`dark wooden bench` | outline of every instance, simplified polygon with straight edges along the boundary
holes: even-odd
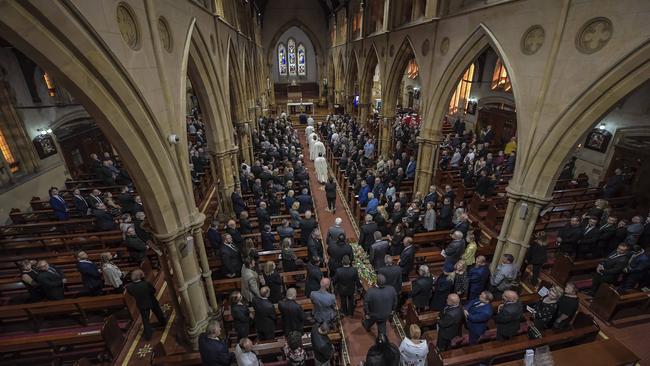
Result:
[[[643,314],[650,317],[650,292],[646,292],[636,289],[626,291],[622,293],[618,291],[612,286],[608,284],[602,284],[597,290],[589,307],[593,313],[606,323],[610,323],[619,310],[624,307],[630,307],[634,306],[639,308]]]

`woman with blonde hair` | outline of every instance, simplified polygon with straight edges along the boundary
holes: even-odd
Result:
[[[291,219],[291,226],[295,229],[299,228],[301,218],[299,210],[300,206],[300,202],[296,201],[292,204],[290,211],[289,212]]]
[[[400,354],[400,366],[427,366],[427,356],[429,351],[426,339],[421,339],[421,330],[417,324],[411,324],[409,328],[408,336],[404,338],[399,348]]]
[[[291,245],[291,240],[287,238],[282,240],[281,249],[282,268],[284,272],[289,272],[297,270],[297,256],[293,252]]]
[[[112,262],[113,256],[110,252],[105,252],[100,254],[101,270],[104,282],[104,284],[113,287],[113,292],[118,293],[123,292],[123,283],[124,273]]]
[[[533,308],[535,311],[533,318],[534,325],[540,330],[550,328],[552,326],[558,305],[558,300],[562,297],[564,290],[558,286],[553,286],[549,291],[548,295],[534,305]]]
[[[466,241],[467,245],[463,254],[462,254],[461,258],[469,268],[474,265],[476,260],[477,242],[476,244],[475,235],[472,229],[467,232]]]
[[[454,271],[448,275],[449,280],[453,281],[454,285],[452,291],[462,297],[467,293],[469,284],[469,279],[467,273],[467,265],[463,260],[459,260],[454,267]]]
[[[249,309],[243,302],[243,297],[239,291],[233,291],[229,297],[229,301],[231,308],[231,314],[233,318],[233,327],[236,332],[238,339],[244,338],[248,336],[250,329],[250,325],[251,317],[250,319]]]
[[[272,261],[268,261],[263,265],[263,270],[265,285],[269,287],[270,291],[269,299],[272,303],[277,304],[282,297],[282,278],[276,270],[276,264]]]

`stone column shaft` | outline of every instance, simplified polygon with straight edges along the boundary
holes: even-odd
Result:
[[[501,258],[505,254],[510,254],[514,256],[515,260],[515,264],[519,269],[523,263],[540,212],[543,206],[549,202],[550,198],[541,199],[532,197],[527,197],[513,192],[510,188],[507,188],[508,196],[508,206],[504,218],[491,265],[492,272],[495,270]]]
[[[253,161],[253,150],[251,125],[251,121],[241,121],[236,124],[237,129],[237,133],[239,134],[241,144],[240,148],[242,153],[243,159],[247,164],[252,165]]]
[[[239,183],[239,176],[238,151],[238,147],[236,146],[231,149],[213,154],[213,158],[217,167],[217,174],[219,182],[218,188],[220,200],[219,203],[221,212],[228,214],[232,214],[233,212],[232,203],[230,197],[235,188]]]
[[[193,234],[199,256],[203,280],[207,291],[209,303],[213,314],[217,313],[219,309],[213,284],[211,275],[212,273],[209,264],[203,236],[203,230],[199,227],[194,230]]]
[[[420,192],[424,194],[429,191],[429,187],[432,183],[434,179],[434,176],[438,159],[438,153],[439,139],[429,139],[421,137],[417,137],[418,147],[418,154],[416,168],[415,186],[414,188],[415,192]]]
[[[392,156],[391,152],[392,148],[392,118],[384,117],[383,122],[380,126],[379,131],[379,146],[378,150],[381,156],[387,157]]]

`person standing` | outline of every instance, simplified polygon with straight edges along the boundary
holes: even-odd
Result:
[[[388,240],[383,240],[381,231],[374,231],[374,237],[375,241],[370,247],[370,252],[369,256],[370,262],[375,270],[377,270],[385,266],[385,257],[388,252],[389,246]]]
[[[270,292],[269,287],[265,286],[260,289],[260,297],[253,300],[253,307],[255,311],[254,326],[258,333],[258,340],[267,340],[275,338],[275,328],[276,314],[274,305],[268,298]]]
[[[343,256],[342,263],[343,267],[338,269],[334,277],[335,291],[339,295],[341,302],[341,310],[344,315],[353,316],[355,305],[354,296],[359,282],[359,278],[357,269],[351,266],[350,258],[347,256]]]
[[[506,290],[510,290],[513,282],[517,276],[517,268],[513,265],[514,257],[510,254],[504,254],[502,258],[502,262],[498,265],[496,270],[493,274],[490,280],[493,290],[493,292],[503,293]]]
[[[341,225],[343,221],[339,216],[335,220],[334,225],[329,228],[327,233],[327,237],[326,239],[328,248],[331,246],[335,245],[341,233],[345,235],[345,232]]]
[[[621,243],[614,252],[608,256],[597,266],[596,271],[592,278],[592,284],[591,293],[595,295],[602,282],[603,283],[612,284],[616,282],[620,274],[622,274],[628,264],[629,254],[629,247],[626,243]]]
[[[442,311],[441,311],[439,319],[437,323],[438,330],[436,346],[439,351],[446,351],[450,346],[453,338],[461,334],[461,325],[463,313],[460,304],[460,297],[456,294],[449,294],[447,297],[446,305]]]
[[[249,257],[244,259],[244,263],[241,268],[241,293],[245,300],[250,304],[252,304],[255,298],[261,297],[259,287],[260,289],[260,284],[259,275],[254,271],[255,265],[255,260]]]
[[[490,278],[490,271],[487,265],[486,260],[484,256],[480,255],[476,259],[475,267],[474,265],[468,272],[468,279],[469,283],[468,294],[468,299],[471,300],[478,298],[481,292],[485,290]]]
[[[76,266],[81,275],[83,284],[86,290],[89,295],[94,296],[101,295],[103,288],[104,284],[102,279],[102,275],[95,264],[88,259],[88,254],[84,251],[79,251],[77,254],[77,258],[78,260]]]
[[[69,210],[66,203],[65,199],[60,196],[58,188],[52,187],[49,191],[49,197],[50,195],[49,203],[54,212],[55,217],[60,221],[64,221],[69,220],[70,216],[69,215]]]
[[[399,348],[400,352],[400,366],[427,366],[428,344],[426,339],[420,339],[421,335],[421,330],[419,326],[415,324],[411,324],[409,328],[409,336],[404,338]]]
[[[543,265],[547,260],[547,247],[546,234],[543,230],[535,234],[535,238],[532,245],[529,249],[526,255],[524,262],[524,266],[532,265],[532,275],[530,280],[530,284],[537,285],[540,272]]]
[[[336,274],[337,269],[341,267],[342,265],[341,261],[346,254],[352,262],[354,259],[353,250],[351,246],[347,243],[345,238],[345,234],[340,234],[336,244],[329,246],[328,247],[329,263],[330,275],[333,276]]]
[[[484,291],[480,293],[479,298],[471,300],[465,307],[464,311],[467,327],[469,331],[469,345],[477,344],[479,339],[485,332],[487,328],[487,322],[492,318],[493,312],[491,304],[494,296],[488,291]]]
[[[336,183],[333,177],[330,177],[325,185],[325,190],[327,202],[327,207],[326,211],[334,213],[336,213],[336,197],[337,193],[336,188]]]
[[[329,323],[334,319],[336,310],[336,297],[327,290],[330,288],[330,279],[326,278],[322,278],[320,282],[320,289],[317,291],[312,291],[310,294],[310,299],[313,305],[313,317],[317,323]]]
[[[317,227],[317,223],[312,216],[312,212],[309,210],[307,210],[304,215],[304,218],[301,219],[299,223],[300,235],[300,243],[304,246],[308,245],[309,238],[311,237],[312,233]]]
[[[320,282],[323,277],[323,274],[320,268],[321,259],[317,256],[312,256],[310,262],[306,265],[307,271],[307,278],[305,282],[305,295],[308,299],[312,291],[317,291],[320,287]]]
[[[229,352],[226,340],[220,338],[221,334],[221,327],[218,320],[213,320],[208,323],[206,331],[199,336],[199,351],[201,358],[202,365],[219,366],[229,366],[236,361],[235,354],[231,352]]]
[[[150,340],[153,334],[153,330],[149,322],[150,313],[153,312],[160,324],[163,328],[167,323],[167,321],[156,297],[156,289],[152,284],[145,280],[145,273],[140,269],[136,269],[131,274],[131,281],[133,282],[126,286],[126,292],[134,298],[141,315],[143,326],[143,335],[146,340]]]
[[[404,248],[400,256],[399,265],[401,269],[402,273],[402,281],[405,282],[409,280],[409,275],[412,271],[414,266],[415,256],[415,248],[413,245],[413,240],[410,236],[403,239]]]
[[[252,341],[248,338],[244,338],[240,340],[235,349],[235,354],[237,366],[261,366],[261,363],[253,351],[253,345]]]
[[[296,297],[296,288],[289,288],[286,292],[286,298],[277,305],[281,315],[284,333],[286,336],[292,332],[302,332],[304,324],[305,318],[304,312],[301,306],[295,301]]]
[[[392,286],[386,286],[386,277],[382,274],[377,274],[377,286],[369,289],[368,290],[364,298],[364,311],[365,315],[362,324],[365,330],[369,332],[371,327],[375,324],[377,324],[378,332],[380,334],[386,334],[386,322],[396,309],[397,303],[397,294]]]
[[[334,349],[328,334],[330,327],[327,322],[321,323],[317,323],[312,327],[311,334],[312,349],[314,353],[315,363],[316,366],[331,366],[331,359],[334,353]]]
[[[515,336],[518,332],[523,314],[523,310],[522,305],[519,301],[519,296],[515,291],[507,290],[503,294],[503,303],[499,305],[495,319],[497,331],[496,336],[497,340],[505,340],[510,339]]]
[[[237,338],[240,339],[247,337],[249,333],[250,329],[250,322],[251,320],[248,306],[244,305],[242,296],[240,292],[235,291],[229,296],[231,307],[231,314],[233,318],[233,327],[237,335]]]
[[[427,309],[433,292],[433,280],[429,271],[429,267],[426,265],[421,265],[418,270],[418,278],[412,282],[411,298],[413,304],[419,312],[420,311]]]

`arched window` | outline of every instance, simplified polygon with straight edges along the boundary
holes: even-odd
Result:
[[[459,112],[465,109],[468,101],[471,90],[471,86],[473,79],[475,66],[473,62],[467,69],[459,82],[455,91],[451,99],[449,107],[449,114],[454,114]]]
[[[2,130],[0,130],[0,152],[4,160],[10,168],[11,173],[14,173],[18,171],[18,167],[17,163],[9,146]]]
[[[297,53],[298,55],[297,59],[297,63],[298,75],[303,76],[307,75],[306,74],[306,55],[305,48],[303,44],[299,44]]]
[[[289,75],[295,76],[297,67],[296,60],[296,47],[295,40],[290,38],[288,41],[288,61]]]
[[[285,76],[283,75],[287,75],[287,60],[286,47],[281,42],[278,47],[278,62],[279,74]]]
[[[498,58],[494,69],[491,87],[492,90],[502,90],[508,92],[510,92],[512,88],[511,82],[508,75],[507,71],[500,58]]]

